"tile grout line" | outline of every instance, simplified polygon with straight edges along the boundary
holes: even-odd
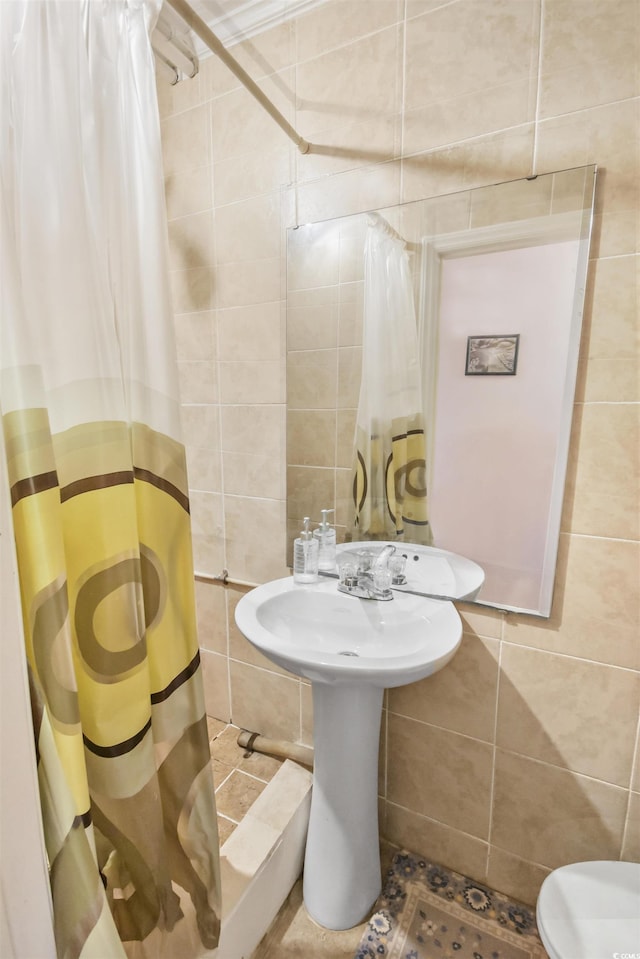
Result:
[[[533,135],[531,175],[536,177],[537,173],[538,145],[538,138],[540,123],[540,119],[541,99],[542,95],[541,90],[542,67],[544,48],[544,32],[545,0],[540,0],[539,17],[538,50],[536,82],[536,95],[535,110],[533,122]]]
[[[496,774],[497,740],[499,705],[502,668],[502,658],[505,639],[504,640],[506,622],[506,618],[502,617],[500,624],[499,652],[497,666],[496,692],[492,741],[492,751],[491,782],[489,792],[489,812],[487,834],[486,874],[488,878],[490,868],[495,787]]]

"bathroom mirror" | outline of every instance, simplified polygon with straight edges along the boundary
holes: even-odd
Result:
[[[565,480],[588,261],[596,171],[591,165],[374,210],[404,239],[409,258],[418,328],[427,447],[427,497],[434,546],[467,557],[482,566],[486,578],[476,603],[543,616],[550,615]],[[361,375],[365,235],[372,218],[363,213],[298,226],[287,231],[287,560],[291,565],[292,543],[307,515],[316,526],[322,509],[333,509],[338,542],[349,541],[353,509],[354,436]]]

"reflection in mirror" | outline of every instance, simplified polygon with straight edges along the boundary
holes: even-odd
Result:
[[[562,506],[588,258],[595,180],[594,165],[413,202],[375,211],[406,244],[415,309],[426,446],[426,509],[434,547],[466,557],[483,567],[486,579],[475,602],[545,616],[550,614]],[[296,227],[287,233],[287,485],[288,559],[305,515],[318,524],[321,509],[334,509],[338,543],[365,538],[392,539],[387,530],[372,538],[354,526],[355,443],[363,359],[364,250],[372,216],[359,214]],[[413,541],[408,525],[399,540]]]

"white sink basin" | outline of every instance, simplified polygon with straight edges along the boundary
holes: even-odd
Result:
[[[336,580],[328,578],[309,586],[296,585],[291,576],[259,586],[241,599],[236,610],[236,624],[250,642],[275,663],[299,676],[321,683],[343,683],[366,682],[381,688],[400,686],[421,679],[442,668],[456,652],[462,633],[460,617],[451,603],[397,591],[392,602],[360,599],[338,592]]]
[[[401,542],[381,541],[363,541],[340,544],[336,547],[338,565],[347,560],[355,560],[359,550],[365,549],[375,555],[388,545],[394,545],[396,552],[406,558],[405,572],[407,581],[405,585],[394,585],[394,590],[423,593],[444,599],[473,601],[477,596],[484,582],[485,576],[483,569],[475,562],[461,555],[434,547]]]

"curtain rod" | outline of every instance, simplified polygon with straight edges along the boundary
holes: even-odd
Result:
[[[214,54],[218,56],[276,122],[290,139],[295,143],[301,153],[305,154],[309,152],[311,145],[299,135],[244,69],[226,49],[220,40],[185,0],[166,0],[169,4],[182,18]]]

